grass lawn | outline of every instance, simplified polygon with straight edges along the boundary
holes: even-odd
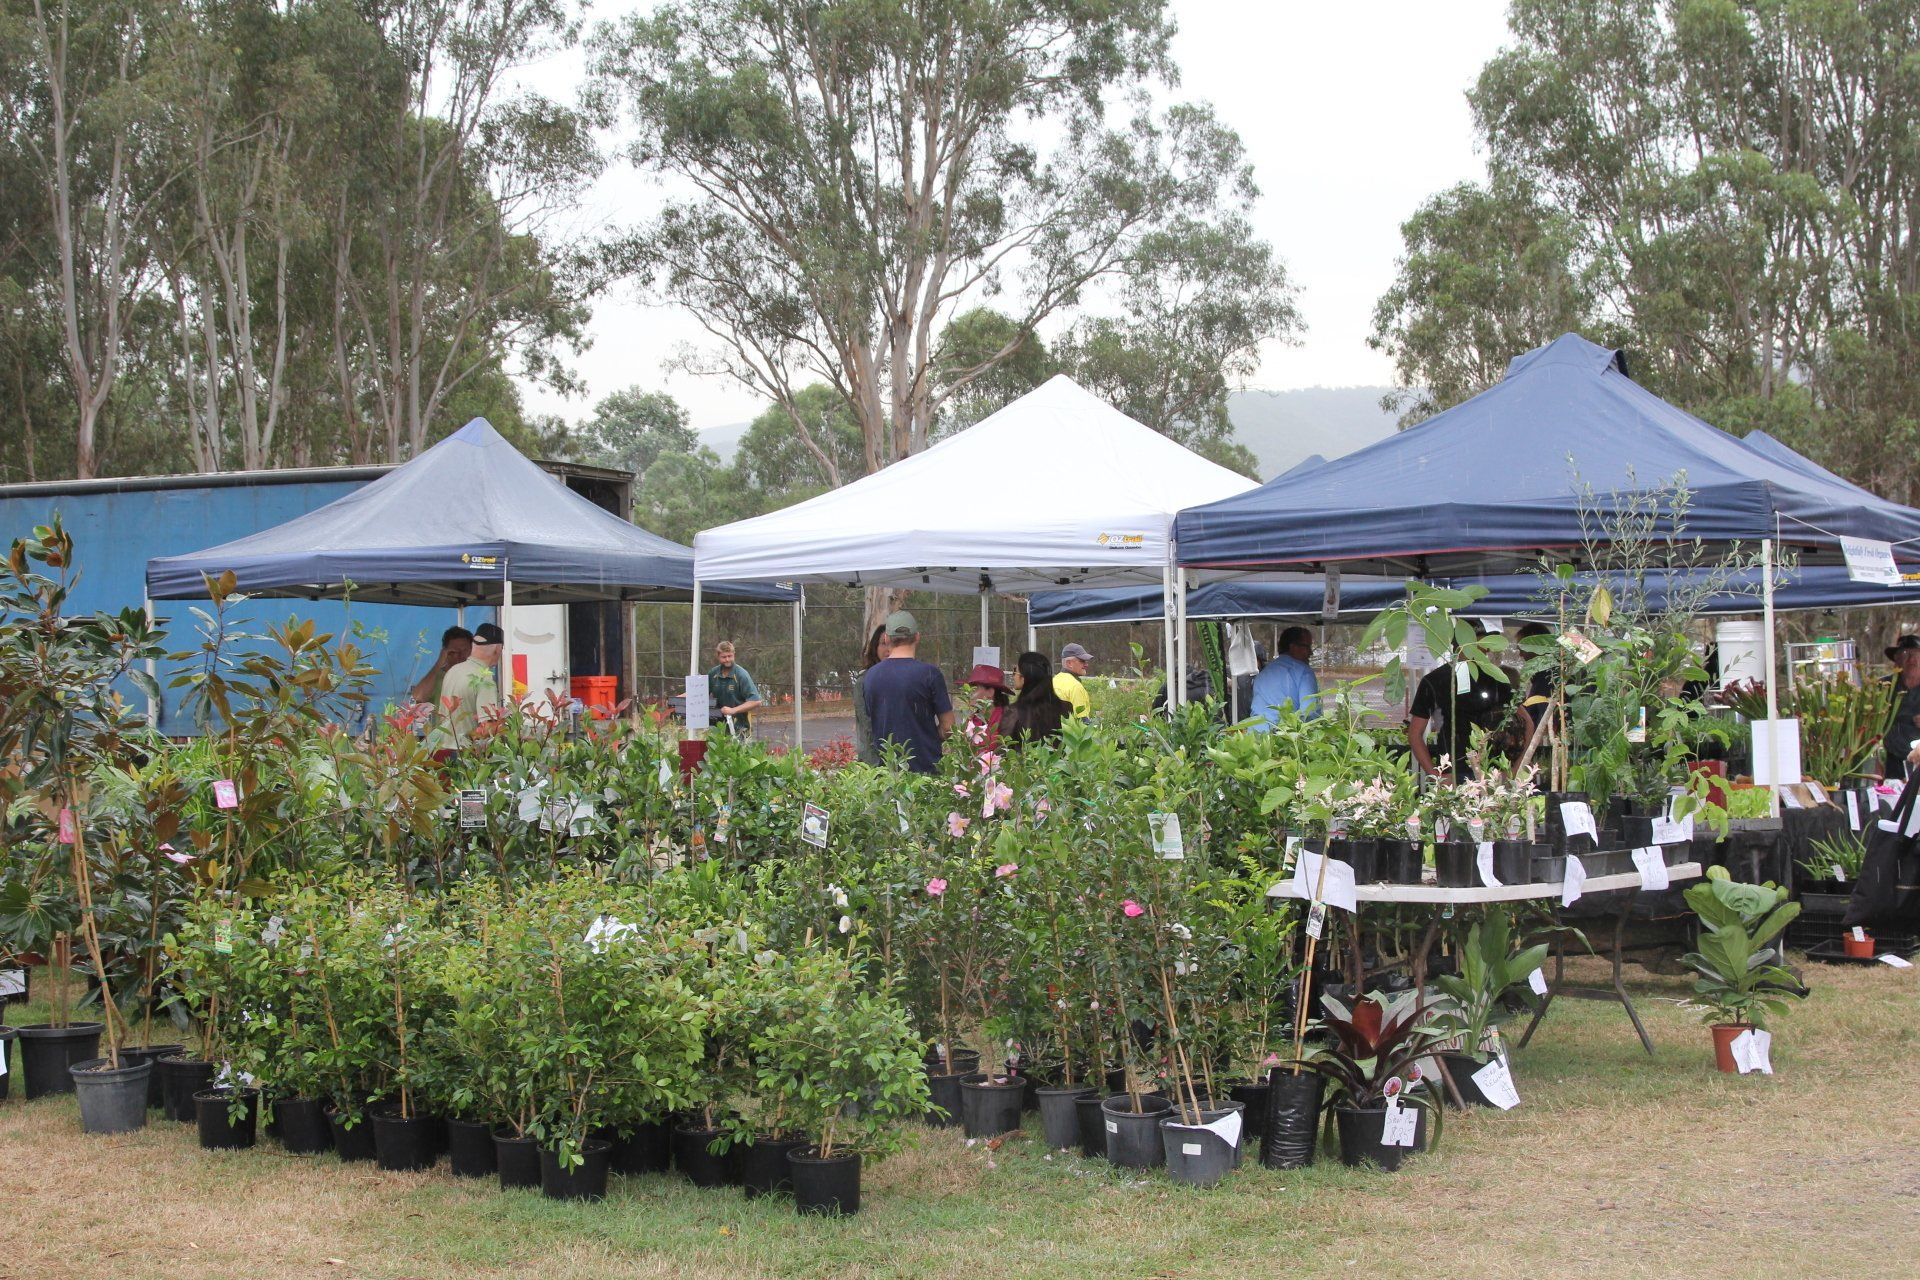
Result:
[[[863,1213],[845,1222],[800,1219],[786,1202],[746,1202],[737,1191],[697,1191],[671,1177],[619,1180],[603,1205],[565,1205],[434,1174],[404,1175],[283,1154],[267,1139],[252,1153],[201,1153],[189,1128],[155,1119],[144,1132],[106,1139],[82,1136],[72,1098],[0,1103],[0,1280],[76,1277],[627,1277],[1265,1277],[1547,1277],[1582,1276],[1910,1277],[1920,1274],[1919,970],[1808,966],[1815,992],[1776,1031],[1773,1078],[1718,1076],[1706,1034],[1678,1004],[1685,980],[1632,974],[1659,1056],[1645,1056],[1618,1007],[1561,1000],[1515,1067],[1522,1108],[1448,1119],[1442,1147],[1397,1175],[1354,1173],[1331,1163],[1284,1175],[1249,1166],[1214,1191],[1196,1192],[1039,1149],[1035,1127],[995,1152],[948,1132],[918,1132],[909,1150],[867,1171]],[[35,1020],[16,1006],[8,1021]]]

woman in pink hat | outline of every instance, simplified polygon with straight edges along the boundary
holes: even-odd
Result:
[[[975,666],[963,683],[980,692],[987,699],[969,716],[966,726],[968,738],[979,750],[990,751],[999,749],[999,730],[1002,716],[1013,698],[1002,670],[992,665],[980,664]]]

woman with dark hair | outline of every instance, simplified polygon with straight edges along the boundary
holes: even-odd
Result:
[[[1006,685],[1003,671],[990,664],[977,664],[964,682],[983,700],[969,717],[966,725],[969,738],[977,747],[987,751],[998,750],[999,734],[1005,713],[1011,702],[1011,692]]]
[[[854,710],[854,743],[856,758],[861,762],[877,766],[880,762],[879,755],[874,743],[862,685],[866,673],[889,655],[890,644],[883,624],[874,628],[863,652],[861,668],[852,681],[852,698]]]
[[[1053,673],[1049,659],[1042,653],[1030,651],[1020,654],[1016,662],[1016,682],[1018,694],[1001,718],[999,729],[1001,739],[1011,749],[1030,743],[1058,738],[1063,720],[1071,714],[1071,706],[1054,692]]]

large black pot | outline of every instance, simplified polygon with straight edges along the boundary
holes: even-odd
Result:
[[[539,1183],[543,1196],[550,1199],[599,1201],[605,1198],[610,1168],[610,1144],[603,1140],[589,1138],[582,1143],[581,1162],[570,1169],[562,1168],[556,1152],[543,1147],[539,1153]]]
[[[1477,863],[1477,843],[1469,841],[1449,840],[1435,844],[1436,882],[1440,887],[1476,887],[1480,884]]]
[[[1267,1168],[1286,1169],[1305,1167],[1313,1163],[1321,1115],[1326,1080],[1317,1073],[1303,1070],[1296,1074],[1289,1069],[1276,1067],[1270,1072],[1266,1128],[1260,1149],[1260,1162]]]
[[[1106,1153],[1103,1105],[1105,1095],[1097,1090],[1089,1090],[1076,1098],[1074,1103],[1081,1153],[1086,1158],[1103,1159]]]
[[[185,1053],[185,1046],[181,1044],[165,1044],[121,1048],[120,1053],[122,1065],[136,1065],[141,1061],[156,1064],[148,1077],[149,1090],[147,1104],[149,1108],[160,1108],[164,1103],[162,1074],[156,1065],[162,1058]]]
[[[495,1147],[492,1126],[485,1122],[477,1122],[450,1118],[446,1122],[450,1171],[454,1176],[472,1178],[492,1177],[497,1171]]]
[[[941,1074],[965,1075],[979,1070],[981,1055],[979,1051],[956,1046],[948,1055],[943,1056],[937,1052],[929,1054],[924,1061],[928,1075]]]
[[[834,1216],[848,1216],[859,1212],[861,1159],[857,1153],[824,1158],[818,1157],[817,1148],[807,1147],[790,1152],[788,1156],[797,1211],[801,1213]]]
[[[990,1138],[1020,1129],[1025,1081],[1020,1077],[1004,1078],[998,1081],[982,1073],[973,1073],[962,1080],[962,1116],[965,1135],[973,1139]]]
[[[1386,883],[1403,884],[1417,884],[1421,882],[1424,860],[1424,848],[1422,843],[1404,839],[1382,839],[1376,842],[1376,872],[1379,880]]]
[[[397,1108],[389,1109],[382,1108],[373,1115],[376,1161],[379,1168],[386,1171],[409,1172],[430,1169],[437,1161],[436,1119],[421,1115],[402,1117]]]
[[[495,1130],[494,1137],[497,1175],[502,1190],[539,1187],[541,1183],[541,1160],[538,1145],[533,1138],[512,1136],[507,1130]]]
[[[1385,1124],[1386,1106],[1364,1109],[1337,1105],[1335,1111],[1342,1163],[1354,1167],[1371,1164],[1387,1171],[1398,1170],[1408,1155],[1425,1149],[1428,1133],[1428,1118],[1424,1107],[1414,1107],[1416,1121],[1415,1142],[1413,1147],[1387,1146],[1380,1143]]]
[[[1526,841],[1517,839],[1493,841],[1493,861],[1495,877],[1504,887],[1531,883],[1531,868],[1534,846]]]
[[[155,1067],[162,1077],[162,1106],[166,1118],[181,1123],[194,1123],[196,1119],[195,1094],[212,1086],[216,1069],[213,1062],[177,1055],[156,1059]]]
[[[1546,835],[1555,853],[1564,854],[1570,852],[1577,854],[1589,852],[1594,847],[1592,839],[1584,834],[1569,838],[1565,832],[1560,805],[1569,802],[1587,803],[1589,799],[1587,793],[1576,791],[1562,792],[1548,792],[1546,799]],[[1596,826],[1604,815],[1595,814]]]
[[[335,1152],[342,1162],[367,1162],[376,1159],[376,1142],[371,1117],[364,1113],[349,1126],[347,1114],[336,1108],[328,1108],[326,1114]]]
[[[962,1084],[968,1075],[974,1074],[973,1069],[966,1072],[949,1074],[929,1072],[928,1079],[932,1108],[927,1114],[928,1122],[938,1127],[953,1127],[962,1123],[962,1107],[963,1103]]]
[[[1177,1115],[1161,1118],[1159,1125],[1163,1148],[1163,1157],[1169,1177],[1176,1182],[1199,1187],[1210,1187],[1218,1183],[1238,1162],[1239,1142],[1229,1144],[1216,1133],[1202,1126],[1223,1119],[1229,1112],[1222,1110],[1205,1109],[1199,1113],[1200,1125],[1191,1125],[1180,1122]]]
[[[1380,878],[1376,873],[1377,842],[1373,839],[1338,837],[1328,840],[1327,855],[1334,860],[1346,862],[1352,867],[1356,884],[1372,883]]]
[[[1159,1121],[1172,1112],[1172,1104],[1168,1099],[1149,1096],[1141,1098],[1140,1111],[1134,1111],[1130,1095],[1120,1094],[1106,1099],[1102,1104],[1102,1119],[1105,1131],[1106,1152],[1109,1162],[1121,1167],[1136,1168],[1156,1167],[1164,1163],[1165,1151],[1159,1132]]]
[[[625,1176],[667,1172],[672,1166],[672,1150],[668,1125],[657,1122],[648,1122],[635,1125],[628,1129],[610,1129],[597,1132],[594,1136],[607,1140],[610,1144],[610,1169]]]
[[[1440,1055],[1464,1105],[1471,1107],[1484,1107],[1492,1105],[1472,1077],[1487,1064],[1465,1053],[1445,1052]],[[1453,1103],[1452,1093],[1445,1089],[1443,1083],[1436,1080],[1434,1084],[1436,1093],[1447,1106]]]
[[[322,1100],[312,1098],[279,1098],[272,1103],[276,1134],[284,1150],[293,1154],[317,1154],[333,1149],[332,1136]]]
[[[788,1158],[790,1153],[803,1150],[811,1145],[806,1138],[782,1138],[760,1135],[734,1149],[735,1164],[746,1198],[750,1199],[792,1191],[791,1168]]]
[[[105,1057],[86,1061],[70,1069],[74,1081],[83,1132],[91,1134],[118,1134],[144,1128],[147,1120],[147,1081],[153,1068],[149,1060],[113,1069]]]
[[[1660,814],[1642,805],[1629,804],[1624,807],[1619,820],[1622,844],[1629,849],[1637,849],[1652,846],[1654,842],[1653,824]]]
[[[693,1126],[677,1126],[672,1129],[671,1142],[675,1165],[681,1174],[696,1186],[710,1188],[730,1185],[734,1178],[728,1153],[724,1150],[717,1153],[710,1149],[712,1143],[723,1135],[723,1130]]]
[[[78,1064],[101,1057],[98,1048],[103,1026],[97,1022],[76,1022],[64,1027],[37,1024],[17,1027],[25,1098],[29,1100],[56,1094],[73,1092],[74,1084],[70,1069]]]
[[[252,1148],[256,1142],[260,1095],[258,1089],[219,1087],[199,1090],[194,1096],[199,1145],[204,1150],[231,1150]],[[244,1100],[244,1110],[237,1121],[233,1118],[232,1103],[236,1096]]]
[[[1241,1081],[1231,1082],[1228,1087],[1228,1098],[1243,1105],[1245,1134],[1241,1145],[1258,1150],[1259,1140],[1266,1132],[1270,1087],[1267,1081]]]
[[[1079,1140],[1080,1134],[1076,1103],[1078,1099],[1090,1096],[1098,1098],[1099,1094],[1094,1090],[1078,1087],[1049,1087],[1038,1090],[1043,1137],[1049,1149],[1060,1150],[1071,1148]]]

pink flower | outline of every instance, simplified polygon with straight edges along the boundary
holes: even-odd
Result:
[[[962,798],[969,798],[971,794],[969,787],[965,782],[957,782],[953,784],[953,790],[956,795]]]
[[[1123,914],[1129,918],[1134,918],[1144,914],[1144,909],[1134,900],[1128,899],[1123,902]]]
[[[941,878],[933,878],[927,883],[926,890],[931,896],[939,896],[945,893],[948,886],[948,880]]]
[[[995,873],[996,878],[1004,878],[1009,877],[1016,873],[1018,869],[1017,863],[1008,863],[1002,864],[996,868]]]
[[[164,843],[159,846],[159,852],[163,853],[171,860],[181,865],[186,865],[196,860],[194,855],[176,852],[170,843]]]
[[[978,758],[979,769],[983,776],[992,772],[999,762],[1000,758],[998,753],[988,751],[980,754]]]
[[[995,812],[1011,808],[1012,792],[1010,787],[997,781],[988,784],[983,801],[982,817],[991,817]]]
[[[1037,800],[1035,807],[1036,814],[1044,815],[1050,812],[1052,806],[1047,798],[1043,796]]]
[[[972,820],[956,812],[950,812],[947,821],[947,828],[950,835],[957,839],[964,836]]]

